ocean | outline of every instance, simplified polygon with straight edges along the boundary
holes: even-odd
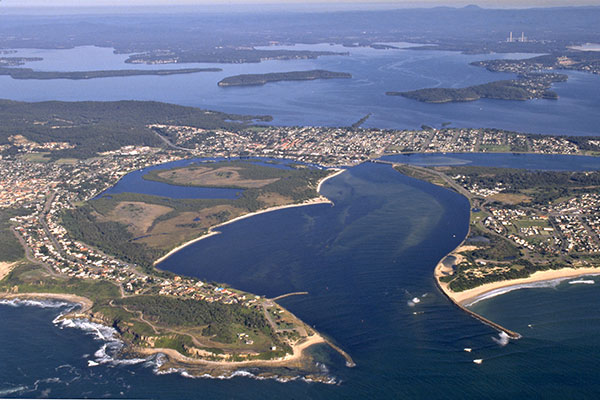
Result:
[[[569,284],[571,280],[534,289],[524,289],[479,302],[473,309],[523,335],[523,339],[505,342],[497,332],[457,309],[436,288],[432,273],[435,264],[461,241],[467,230],[469,207],[467,200],[455,193],[399,174],[387,165],[367,163],[352,168],[323,184],[322,192],[336,203],[286,209],[249,218],[220,228],[221,233],[189,246],[160,264],[160,268],[219,282],[270,297],[293,291],[308,291],[309,295],[289,297],[280,302],[352,355],[358,366],[348,369],[343,359],[326,346],[315,346],[311,353],[336,384],[311,383],[300,380],[289,382],[256,379],[257,370],[248,369],[229,379],[188,378],[181,371],[161,376],[153,372],[157,359],[125,363],[110,358],[105,345],[116,346],[109,331],[87,326],[85,331],[51,322],[65,307],[42,308],[20,304],[0,305],[0,343],[4,343],[0,363],[0,397],[87,397],[180,399],[205,398],[303,398],[320,399],[343,398],[508,398],[512,397],[569,398],[595,398],[600,392],[596,378],[600,306],[596,284]],[[525,156],[529,163],[537,156]]]

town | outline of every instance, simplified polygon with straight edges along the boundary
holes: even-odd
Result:
[[[124,295],[155,294],[254,307],[261,301],[256,296],[189,278],[169,278],[145,272],[139,266],[123,261],[72,238],[61,223],[62,212],[99,195],[129,172],[150,166],[190,157],[259,157],[282,158],[328,166],[349,166],[385,155],[418,152],[505,152],[512,151],[541,153],[582,154],[600,150],[600,142],[588,138],[577,142],[564,137],[529,135],[489,129],[470,129],[456,128],[412,130],[394,130],[316,127],[250,127],[238,131],[208,130],[187,126],[155,124],[148,126],[166,142],[167,148],[140,146],[125,146],[117,150],[103,152],[93,158],[50,161],[47,157],[54,151],[75,146],[65,142],[36,143],[21,135],[10,136],[10,144],[3,146],[0,161],[0,208],[24,210],[10,220],[13,230],[26,249],[26,254],[30,261],[41,263],[54,274],[98,280],[107,280],[119,285]],[[552,208],[529,211],[522,215],[516,210],[490,208],[485,224],[522,246],[546,248],[550,251],[574,251],[599,252],[598,237],[600,222],[592,211],[582,214],[576,205],[583,201],[589,211],[598,206],[598,197],[582,197]],[[516,221],[525,217],[546,221],[547,226],[510,229],[506,225],[518,225]],[[475,186],[468,188],[474,196],[486,197],[501,192],[504,187],[484,188]]]

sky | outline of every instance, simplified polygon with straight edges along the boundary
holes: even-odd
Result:
[[[220,6],[234,6],[238,4],[270,4],[282,7],[288,5],[292,7],[309,3],[326,7],[341,8],[348,5],[352,8],[359,6],[363,8],[393,7],[397,8],[408,7],[429,7],[441,5],[454,6],[463,6],[469,4],[475,4],[487,8],[513,8],[536,7],[600,5],[600,0],[423,0],[417,1],[411,0],[285,0],[200,0],[0,0],[0,9],[4,8],[39,7],[47,8],[66,7],[145,6],[201,5]]]

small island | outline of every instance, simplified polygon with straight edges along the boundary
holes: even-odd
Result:
[[[7,75],[14,79],[29,79],[42,80],[61,79],[78,80],[117,77],[140,76],[146,76],[150,75],[163,76],[181,74],[187,74],[203,72],[218,72],[223,70],[219,68],[197,68],[175,69],[147,70],[110,70],[88,71],[38,71],[28,68],[14,68],[0,67],[0,75]]]
[[[520,76],[518,79],[497,81],[484,84],[471,86],[463,88],[429,88],[403,92],[387,92],[386,95],[391,96],[401,96],[422,102],[431,103],[438,103],[461,102],[475,101],[483,98],[492,99],[525,101],[526,100],[543,98],[544,99],[557,99],[558,95],[549,89],[553,83],[566,81],[568,77],[564,74],[546,73],[529,73]]]
[[[235,86],[256,86],[263,85],[270,82],[287,81],[297,81],[323,79],[348,79],[352,78],[352,74],[341,72],[335,72],[324,70],[311,70],[307,71],[296,71],[276,73],[256,74],[242,74],[228,77],[218,82],[218,86],[224,87]]]

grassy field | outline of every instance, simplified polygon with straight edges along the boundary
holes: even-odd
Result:
[[[94,303],[88,315],[95,320],[102,320],[104,324],[116,328],[122,337],[131,343],[145,347],[172,348],[186,355],[193,355],[194,351],[217,354],[251,354],[255,357],[262,357],[271,351],[271,346],[275,345],[282,349],[286,348],[279,336],[271,327],[261,309],[252,309],[236,304],[230,305],[155,295],[150,295],[122,298],[119,288],[112,282],[52,276],[41,266],[24,262],[13,269],[0,283],[0,292],[31,293],[72,294],[88,298]]]
[[[489,199],[503,203],[513,205],[514,205],[532,202],[531,201],[532,198],[528,196],[523,194],[509,193],[499,193],[489,197]]]
[[[277,177],[269,179],[253,179],[242,176],[247,170],[245,165],[235,166],[227,166],[211,168],[209,163],[207,166],[194,166],[174,169],[163,171],[155,171],[144,178],[151,180],[158,180],[169,184],[186,186],[238,188],[243,189],[256,188],[260,188],[277,181],[282,178]]]
[[[63,216],[63,223],[74,237],[97,247],[109,253],[149,268],[155,260],[176,246],[203,235],[212,227],[245,214],[272,207],[299,203],[320,196],[316,190],[319,180],[329,175],[330,171],[312,168],[279,168],[238,161],[196,164],[183,168],[153,171],[145,178],[167,183],[184,182],[199,184],[212,187],[234,186],[244,190],[236,199],[178,199],[131,193],[122,193],[89,201],[76,209],[67,211]]]

